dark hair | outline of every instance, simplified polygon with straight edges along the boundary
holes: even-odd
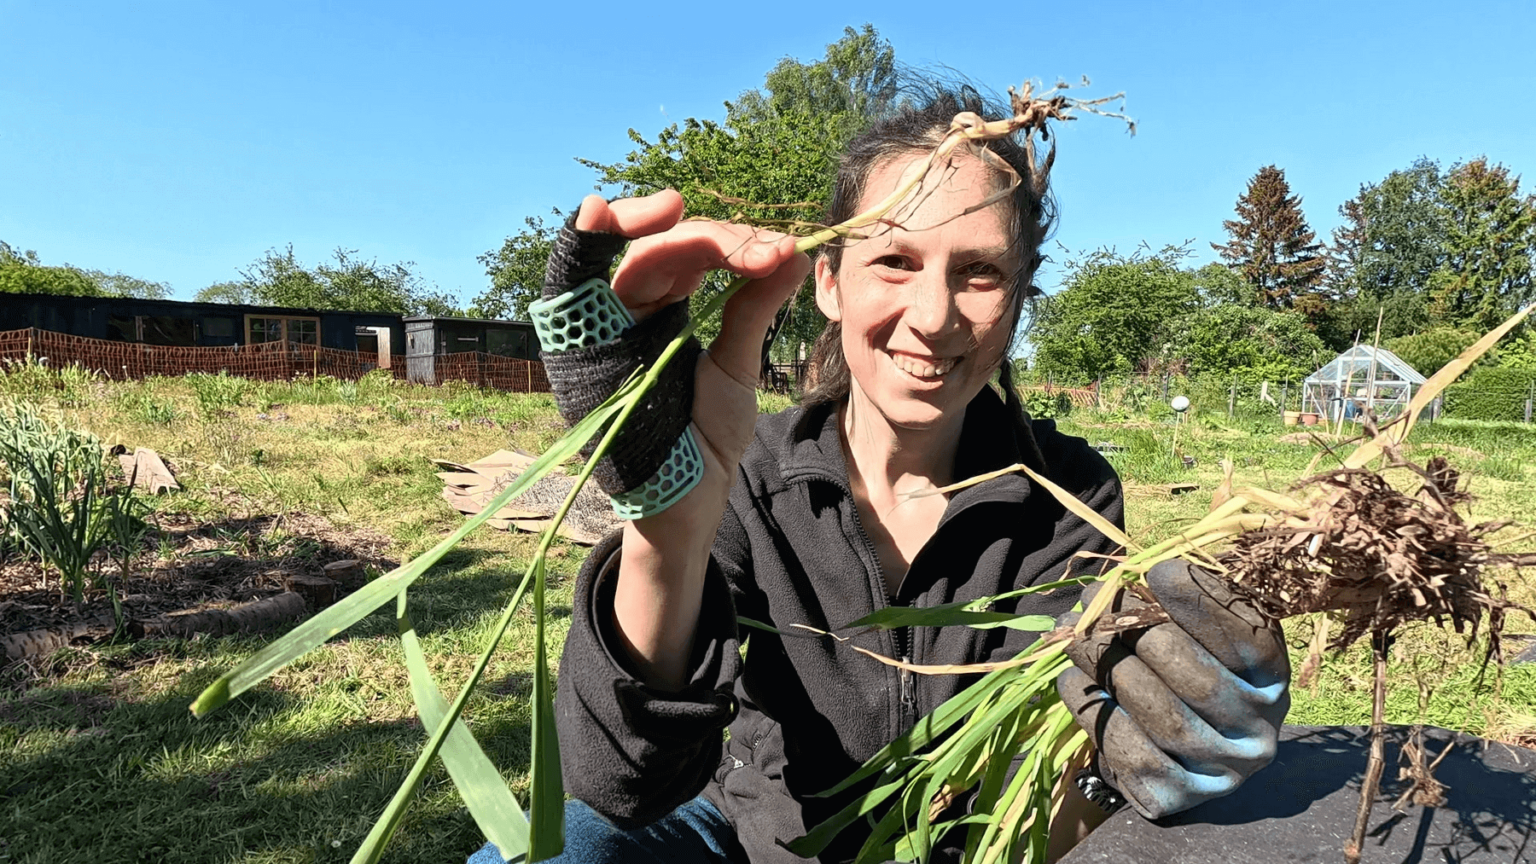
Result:
[[[1011,116],[1011,112],[987,100],[969,85],[954,89],[933,86],[920,107],[908,101],[850,142],[841,160],[827,216],[828,224],[838,224],[857,214],[870,174],[884,161],[899,156],[930,151],[940,143],[956,115],[967,110],[989,121]],[[1032,280],[1043,258],[1039,250],[1056,218],[1047,180],[1054,148],[1037,164],[1029,130],[1011,137],[987,141],[984,146],[1017,172],[1019,180],[1007,200],[1009,234],[1016,246],[1016,268],[1008,284],[1011,311],[1009,348],[1016,340],[1024,306],[1039,293]],[[850,392],[850,374],[841,344],[841,324],[829,321],[814,346],[809,360],[801,403],[808,405],[839,401]],[[1025,415],[1015,391],[1006,347],[1000,364],[1000,380],[1007,403],[1022,419]],[[824,245],[822,253],[835,273],[840,268],[843,245],[835,242]]]

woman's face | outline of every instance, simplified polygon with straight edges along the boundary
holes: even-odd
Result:
[[[966,405],[986,383],[1006,349],[1011,336],[1007,280],[1017,267],[1006,218],[1007,199],[965,213],[1005,187],[1006,179],[971,155],[958,155],[947,170],[933,169],[921,189],[887,215],[888,222],[865,230],[871,237],[847,244],[835,274],[824,256],[817,262],[817,302],[824,314],[842,325],[842,346],[851,374],[851,397],[874,407],[894,427],[925,430],[962,416]],[[904,174],[928,156],[916,154],[879,162],[869,175],[859,213],[873,206],[897,188]]]

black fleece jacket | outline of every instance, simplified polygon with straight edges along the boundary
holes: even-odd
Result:
[[[1111,553],[1111,543],[1022,474],[1009,474],[954,493],[933,536],[916,555],[893,600],[852,498],[835,409],[824,405],[762,417],[742,461],[712,550],[687,687],[676,694],[647,687],[630,672],[613,627],[613,567],[617,559],[617,534],[594,550],[578,579],[572,624],[562,662],[556,701],[565,789],[623,828],[651,822],[701,792],[728,818],[753,863],[803,861],[782,847],[849,801],[809,797],[835,784],[975,678],[912,675],[854,651],[853,646],[926,665],[1006,660],[1038,636],[1009,628],[915,627],[857,635],[848,641],[737,629],[736,613],[793,633],[795,623],[833,632],[886,605],[931,606],[993,595],[1100,569],[1095,559],[1072,559],[1077,552]],[[1020,462],[1035,466],[1119,526],[1123,524],[1123,497],[1115,471],[1082,439],[1065,436],[1047,419],[1023,428],[989,387],[968,405],[953,476],[965,478]],[[998,610],[1057,616],[1071,607],[1079,592],[1066,590],[999,603]],[[855,824],[820,857],[824,862],[850,859],[867,835]],[[739,654],[740,638],[751,633],[745,660]]]

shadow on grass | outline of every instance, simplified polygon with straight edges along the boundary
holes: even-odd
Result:
[[[40,686],[0,704],[0,752],[6,753],[0,812],[0,859],[22,862],[90,862],[347,861],[417,756],[426,735],[415,718],[370,719],[370,705],[360,693],[301,697],[268,684],[255,689],[206,719],[193,719],[186,706],[218,671],[198,668],[149,698],[123,697],[121,681]],[[397,833],[387,861],[461,860],[484,842],[439,765],[435,766]],[[499,699],[475,712],[474,732],[496,764],[517,775],[526,770],[529,732],[525,699]]]

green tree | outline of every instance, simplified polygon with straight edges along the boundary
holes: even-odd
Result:
[[[1084,384],[1103,376],[1129,373],[1165,354],[1171,324],[1198,308],[1200,300],[1193,274],[1179,268],[1181,249],[1166,249],[1156,255],[1136,254],[1126,258],[1106,249],[1067,264],[1062,290],[1043,299],[1028,337],[1034,346],[1033,365],[1036,380],[1049,375],[1061,384]]]
[[[1428,292],[1431,314],[1440,320],[1481,330],[1490,329],[1533,299],[1532,258],[1536,235],[1536,199],[1520,193],[1520,180],[1502,165],[1491,165],[1484,156],[1455,166],[1447,173],[1442,193],[1445,206],[1445,257],[1429,281]]]
[[[601,183],[619,186],[625,194],[638,195],[673,187],[683,195],[689,215],[715,219],[745,221],[796,232],[820,221],[824,203],[830,199],[839,157],[847,141],[863,129],[896,98],[895,52],[870,24],[861,29],[845,28],[843,38],[828,46],[824,58],[809,64],[786,57],[768,73],[762,88],[747,91],[727,104],[724,122],[690,119],[667,127],[651,141],[631,128],[628,135],[638,148],[614,164],[580,160],[598,172]],[[809,279],[781,318],[778,333],[781,356],[813,341],[826,322],[814,304],[812,285]],[[727,282],[718,272],[695,294],[696,310]],[[699,321],[699,333],[706,341],[718,332],[718,321]]]
[[[527,217],[525,230],[507,238],[499,249],[487,252],[477,257],[491,279],[491,286],[474,300],[470,310],[471,314],[478,317],[525,321],[529,320],[528,306],[541,296],[543,281],[556,229],[544,225],[543,218]],[[565,216],[555,209],[554,214],[558,224],[564,221]]]
[[[1341,207],[1341,214],[1353,219],[1360,237],[1356,265],[1347,273],[1338,275],[1340,296],[1364,295],[1381,298],[1402,294],[1424,294],[1432,274],[1441,266],[1446,225],[1442,193],[1443,181],[1438,163],[1422,157],[1406,169],[1393,171],[1377,184],[1363,186],[1354,200]]]
[[[204,289],[196,297],[209,302],[225,302],[225,298],[241,298],[243,302],[274,306],[323,310],[389,312],[407,315],[456,315],[458,310],[453,298],[437,291],[413,272],[414,262],[381,265],[374,259],[358,258],[356,250],[335,249],[333,262],[323,262],[311,269],[298,262],[290,245],[282,251],[271,250],[241,273],[243,292],[224,282]]]
[[[47,294],[65,296],[103,296],[104,292],[100,284],[87,272],[67,265],[60,267],[44,266],[34,250],[21,251],[0,240],[0,293]]]
[[[144,299],[167,299],[172,295],[169,284],[140,279],[121,273],[107,273],[100,271],[85,271],[98,285],[106,296],[129,297]]]
[[[197,292],[194,298],[197,302],[210,303],[218,303],[236,305],[248,305],[253,303],[250,287],[247,283],[239,281],[227,281],[213,284],[206,287]]]
[[[1276,309],[1296,309],[1312,317],[1321,313],[1323,305],[1318,293],[1326,263],[1320,253],[1321,248],[1300,209],[1300,199],[1292,194],[1283,171],[1270,164],[1259,170],[1236,203],[1237,218],[1223,223],[1230,237],[1226,244],[1211,244],[1226,263],[1241,274],[1254,291],[1261,304]]]
[[[1219,263],[1210,263],[1193,272],[1195,286],[1202,304],[1211,307],[1225,305],[1253,306],[1257,301],[1257,297],[1240,275],[1229,267]]]
[[[21,251],[0,240],[0,293],[27,293],[78,296],[132,297],[147,299],[163,299],[170,296],[170,286],[164,283],[152,282],[124,274],[82,269],[68,265],[53,267],[43,265],[37,253],[31,250]]]
[[[1438,327],[1413,334],[1384,340],[1383,346],[1426,377],[1432,375],[1480,338],[1480,333],[1446,327]],[[1494,358],[1484,357],[1488,361]]]
[[[1187,374],[1192,376],[1211,375],[1230,376],[1234,374],[1249,382],[1266,381],[1277,382],[1303,378],[1314,370],[1325,355],[1331,354],[1300,313],[1260,307],[1227,304],[1198,309],[1171,324],[1170,354],[1185,361]]]
[[[1392,171],[1378,183],[1363,185],[1357,195],[1339,207],[1342,224],[1334,231],[1328,253],[1327,288],[1337,299],[1317,329],[1331,347],[1342,351],[1359,336],[1373,337],[1379,317],[1383,339],[1395,338],[1421,331],[1432,324],[1426,299],[1428,282],[1444,258],[1445,213],[1442,197],[1442,177],[1438,163],[1421,157],[1408,168]]]

